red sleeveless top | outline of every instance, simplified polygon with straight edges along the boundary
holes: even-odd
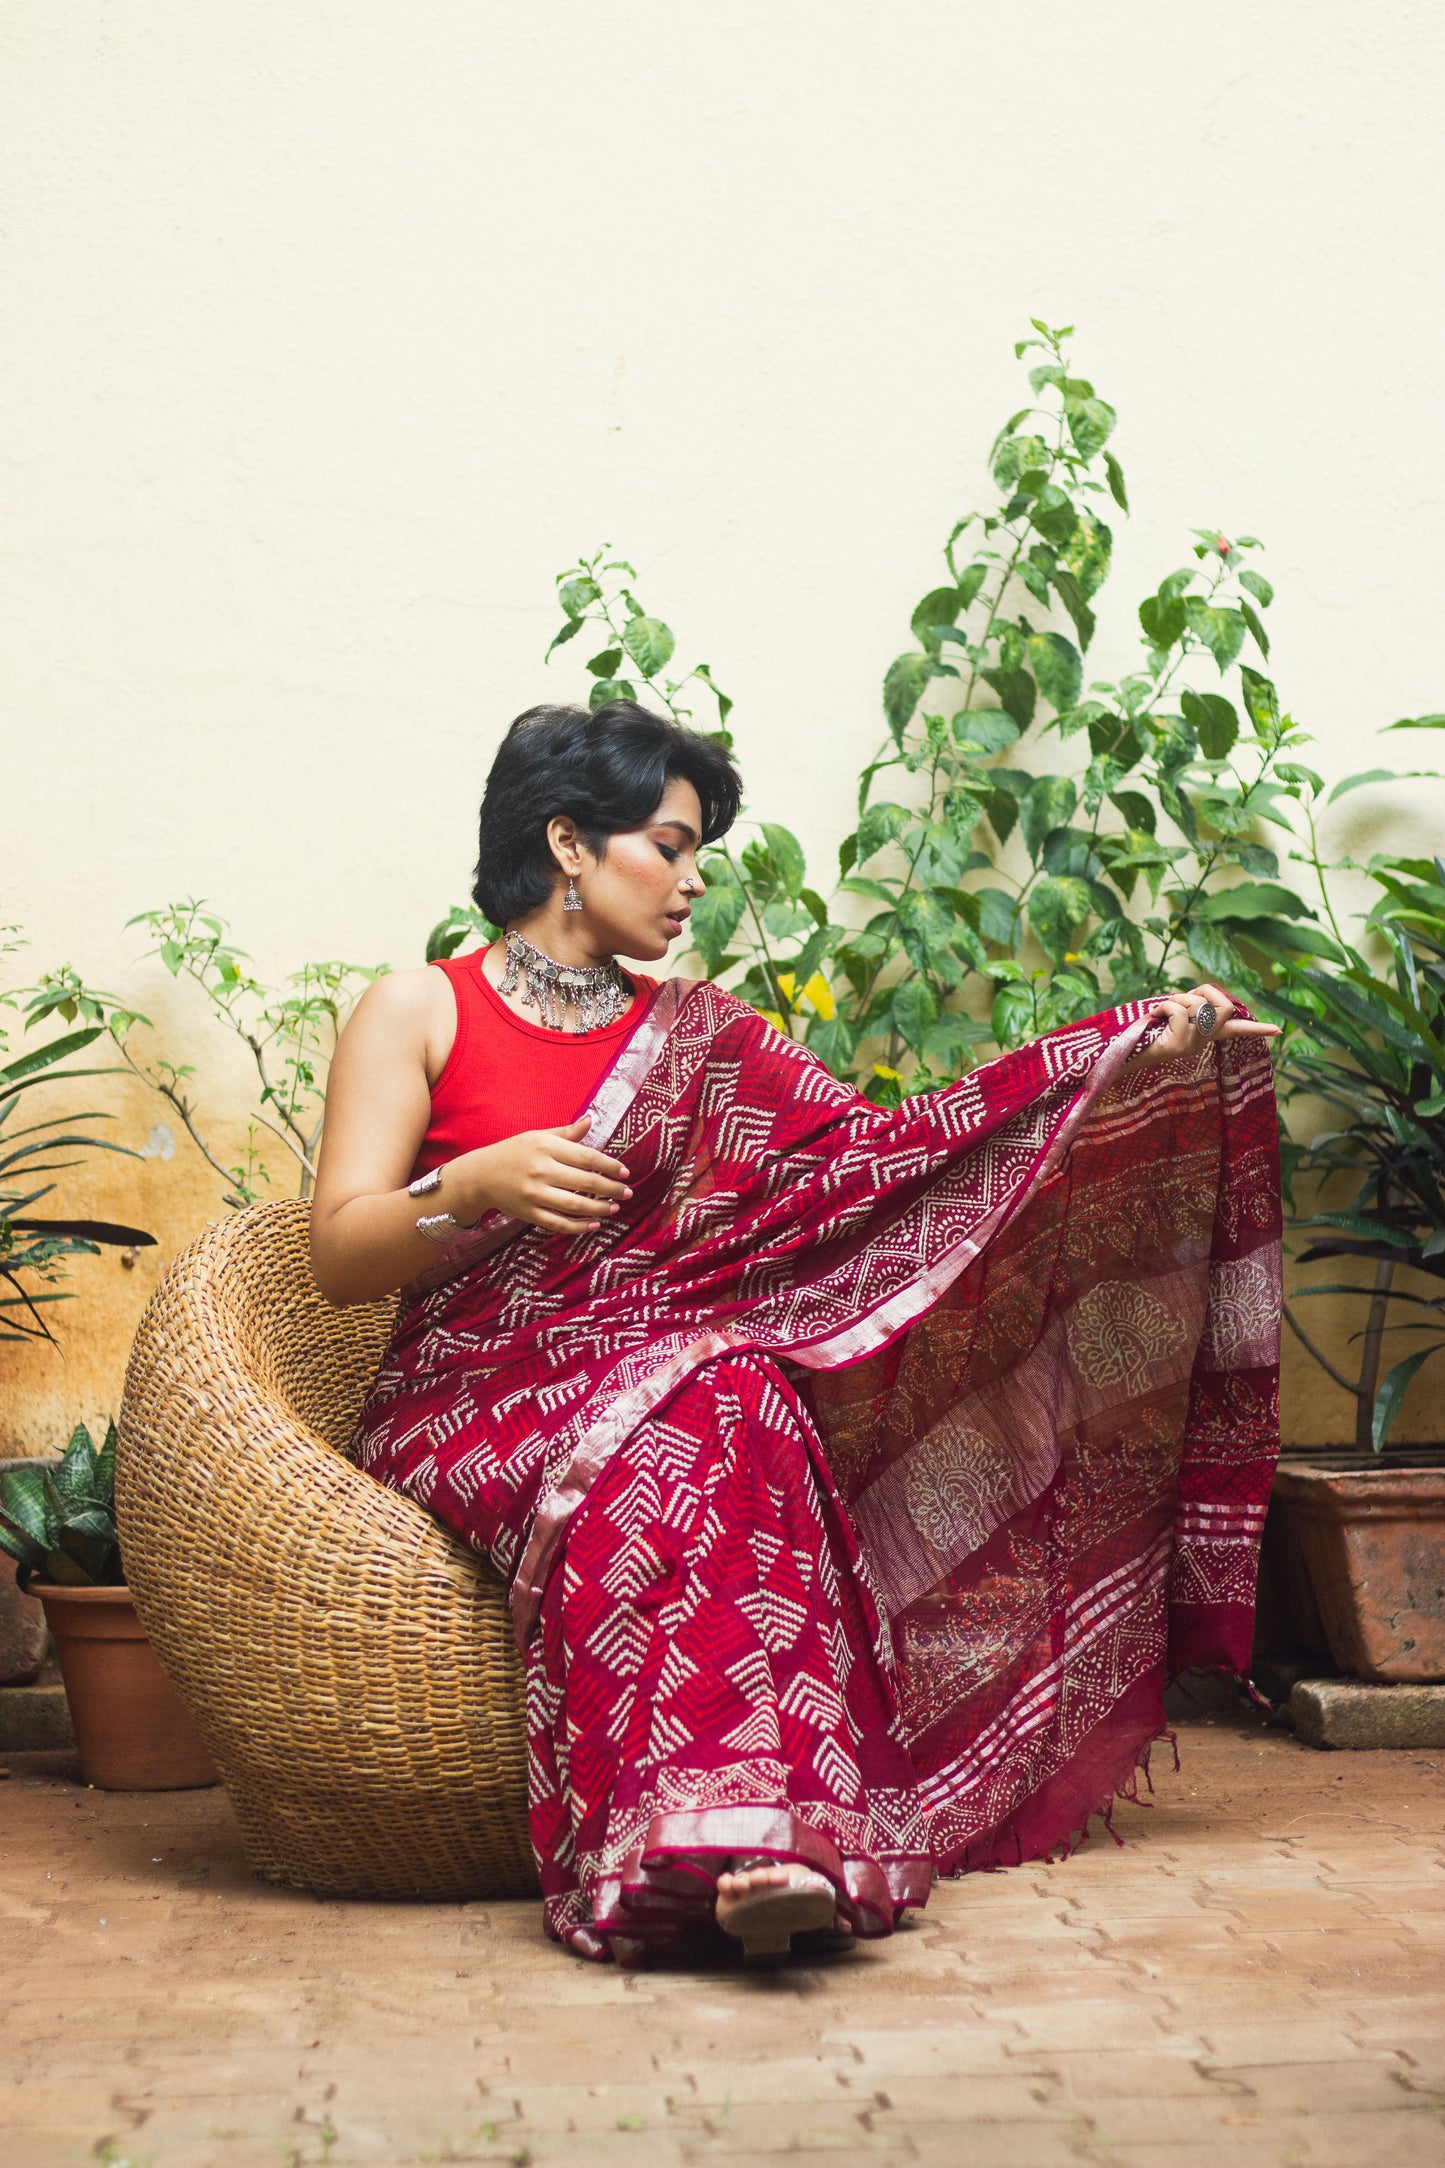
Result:
[[[582,1035],[551,1029],[518,1016],[490,985],[481,968],[485,950],[438,962],[451,981],[457,1012],[456,1035],[444,1068],[432,1089],[430,1121],[415,1162],[411,1179],[461,1154],[529,1130],[563,1126],[577,1119],[644,1012],[658,982],[639,974],[627,974],[637,989],[635,1000],[615,1023]]]

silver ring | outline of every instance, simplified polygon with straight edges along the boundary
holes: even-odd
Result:
[[[1209,1039],[1215,1034],[1219,1021],[1217,1007],[1207,999],[1200,1003],[1194,1013],[1193,1020],[1195,1028],[1202,1037]]]

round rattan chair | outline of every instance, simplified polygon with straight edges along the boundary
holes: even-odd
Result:
[[[389,1332],[392,1303],[334,1311],[314,1287],[307,1256],[308,1206],[291,1202],[258,1206],[211,1228],[170,1265],[144,1314],[130,1361],[120,1426],[117,1508],[126,1572],[143,1623],[222,1772],[254,1870],[265,1878],[320,1892],[455,1899],[532,1893],[538,1885],[527,1830],[522,1679],[500,1579],[414,1503],[359,1472],[341,1452]]]

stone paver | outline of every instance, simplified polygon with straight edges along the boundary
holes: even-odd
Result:
[[[535,1905],[406,1906],[317,1900],[250,1881],[223,1794],[110,1795],[84,1790],[64,1754],[11,1755],[0,1791],[0,1897],[9,2015],[0,2049],[0,2154],[8,2168],[287,2168],[442,2161],[632,2168],[784,2160],[991,2168],[1243,2168],[1445,2168],[1445,1754],[1319,1754],[1244,1714],[1200,1718],[1181,1731],[1182,1769],[1156,1754],[1154,1804],[1117,1810],[1122,1850],[1101,1833],[1069,1861],[941,1885],[922,1921],[890,1942],[772,1975],[746,1975],[726,1952],[644,1975],[588,1968],[542,1942]]]

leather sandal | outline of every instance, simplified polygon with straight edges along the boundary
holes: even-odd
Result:
[[[810,1869],[794,1876],[787,1885],[765,1888],[736,1901],[719,1922],[724,1932],[742,1942],[745,1963],[768,1962],[787,1958],[793,1935],[833,1928],[838,1898],[830,1880]],[[742,1872],[750,1868],[788,1864],[760,1857],[736,1862],[733,1871]]]

